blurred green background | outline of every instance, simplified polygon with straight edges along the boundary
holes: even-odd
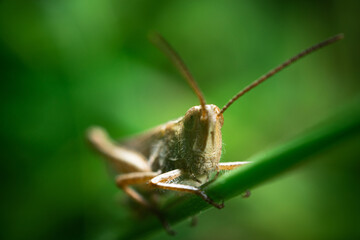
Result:
[[[85,140],[86,129],[93,124],[104,126],[115,139],[134,134],[183,115],[190,106],[198,105],[197,98],[171,64],[147,39],[148,31],[159,31],[179,52],[197,80],[208,101],[221,107],[235,93],[268,70],[307,47],[340,32],[345,33],[346,39],[300,61],[242,98],[224,114],[223,138],[225,151],[222,161],[241,161],[258,152],[283,143],[330,115],[338,109],[357,98],[360,92],[359,45],[360,37],[358,1],[229,1],[146,1],[74,0],[54,1],[2,0],[0,4],[1,118],[1,171],[2,179],[0,239],[112,239],[121,228],[130,213],[126,206],[124,194],[116,189],[99,156],[90,149]],[[360,135],[313,157],[311,162],[252,191],[250,199],[236,198],[228,202],[223,210],[211,210],[201,214],[197,228],[190,228],[187,221],[173,227],[179,233],[174,239],[353,239],[360,238],[360,163]],[[169,238],[163,231],[150,239],[164,239]]]

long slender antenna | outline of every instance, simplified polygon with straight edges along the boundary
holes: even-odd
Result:
[[[223,112],[240,97],[258,85],[277,73],[286,67],[290,65],[299,59],[319,49],[335,42],[344,38],[344,34],[339,34],[312,46],[299,53],[270,71],[253,82],[242,90],[231,99],[221,110],[219,114],[225,113]]]
[[[193,77],[185,64],[177,53],[171,46],[160,34],[156,33],[150,33],[149,37],[152,43],[160,49],[173,63],[187,81],[197,96],[199,98],[202,110],[202,119],[206,119],[207,116],[205,108],[205,103],[206,105],[205,99],[201,91]]]

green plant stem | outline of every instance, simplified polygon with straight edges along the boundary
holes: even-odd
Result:
[[[348,109],[331,118],[325,122],[310,130],[293,140],[273,149],[265,151],[250,158],[246,161],[251,161],[252,163],[232,171],[219,177],[215,182],[211,184],[205,189],[208,195],[216,201],[229,199],[257,186],[305,161],[311,156],[321,151],[331,147],[341,142],[346,138],[360,133],[360,101],[356,101],[356,103],[351,105]],[[166,217],[172,225],[180,221],[197,214],[211,206],[199,198],[200,197],[189,195],[178,197],[171,199],[165,203],[162,209]],[[148,235],[163,228],[155,217],[150,217],[142,221],[128,220],[128,226],[122,226],[121,239],[132,239]]]

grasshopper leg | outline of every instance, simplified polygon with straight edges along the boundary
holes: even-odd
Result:
[[[182,192],[186,192],[198,195],[199,196],[204,200],[215,207],[219,209],[223,208],[224,204],[223,203],[219,204],[215,202],[209,197],[207,196],[205,192],[198,188],[192,186],[181,184],[171,183],[167,183],[165,182],[170,181],[177,178],[182,175],[182,171],[180,169],[176,169],[159,175],[155,177],[150,180],[150,184],[158,188],[176,191]]]
[[[120,188],[128,195],[137,202],[142,205],[148,208],[152,207],[147,200],[146,200],[136,191],[132,188],[129,187],[129,185],[140,184],[146,183],[147,182],[151,179],[158,174],[154,172],[132,172],[134,173],[129,173],[120,175],[116,177],[116,183],[119,188]]]
[[[230,162],[218,163],[217,169],[219,170],[217,171],[222,170],[232,170],[238,167],[251,163],[252,162],[246,161],[241,161],[237,162]]]
[[[232,170],[236,168],[244,165],[249,163],[251,162],[241,161],[243,162],[238,161],[240,162],[232,162],[218,163],[217,168],[216,166],[216,171],[217,171],[215,176],[209,182],[209,180],[204,184],[200,187],[203,189],[215,181],[218,177],[220,173],[220,170]]]
[[[103,155],[111,166],[119,173],[144,172],[152,172],[146,158],[141,154],[115,144],[110,138],[107,133],[103,128],[99,127],[93,127],[88,130],[87,136],[89,141],[94,148]]]
[[[241,161],[237,162],[231,162],[219,163],[218,166],[218,170],[217,175],[219,174],[219,170],[232,170],[238,167],[251,163],[252,162],[246,161],[239,162]],[[243,194],[243,198],[248,198],[251,194],[250,190],[245,190],[247,191]],[[212,181],[213,181],[216,179],[214,178]]]
[[[147,201],[142,195],[132,188],[129,185],[146,183],[159,173],[151,172],[150,166],[145,157],[141,154],[123,147],[116,145],[110,138],[104,129],[100,127],[93,127],[88,130],[87,137],[92,146],[105,157],[108,162],[115,170],[118,175],[116,178],[116,182],[119,188],[120,188],[131,198],[141,205],[145,207],[155,215],[156,215],[165,229],[170,235],[174,235],[175,233],[170,227],[168,223],[158,209]]]
[[[163,215],[156,207],[152,205],[139,194],[138,192],[128,186],[130,185],[147,183],[150,179],[154,178],[154,177],[159,174],[155,172],[133,172],[135,173],[131,173],[120,175],[116,178],[116,182],[118,187],[122,189],[127,194],[137,202],[148,209],[154,214],[157,216],[164,228],[170,236],[171,235],[175,235],[175,231],[172,230],[169,224],[166,220]]]

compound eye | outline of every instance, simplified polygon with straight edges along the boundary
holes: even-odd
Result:
[[[196,116],[194,114],[190,114],[192,115],[186,116],[184,124],[185,130],[189,130],[190,131],[195,129],[196,121]]]

